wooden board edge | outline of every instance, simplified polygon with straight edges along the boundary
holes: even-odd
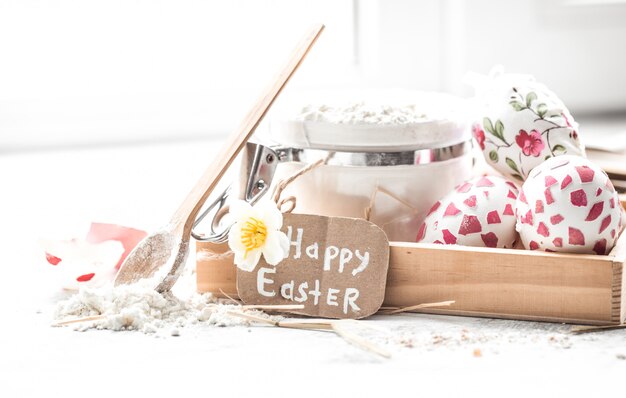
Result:
[[[608,255],[613,258],[613,261],[622,263],[626,262],[626,230],[621,232],[621,233],[615,245]]]
[[[461,316],[466,316],[484,318],[514,320],[540,322],[561,323],[576,325],[607,326],[616,325],[617,323],[612,321],[597,319],[599,320],[558,317],[538,316],[511,314],[506,314],[498,313],[498,314],[473,311],[468,311],[445,309],[421,309],[410,312],[417,313],[438,315]]]
[[[624,263],[615,261],[613,264],[612,296],[611,308],[612,314],[611,318],[614,323],[620,324],[624,322],[626,313],[625,307],[626,305],[626,295],[624,291],[625,286],[623,269]]]
[[[626,276],[623,269],[626,262],[626,230],[622,230],[621,234],[615,246],[608,255],[612,257],[613,265],[612,298],[612,319],[617,323],[621,324],[626,322],[626,282],[624,279]],[[626,202],[622,201],[622,205],[626,207]]]

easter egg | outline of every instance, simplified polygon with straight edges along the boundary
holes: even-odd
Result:
[[[517,238],[514,210],[519,188],[513,183],[497,176],[481,176],[468,181],[461,184],[433,205],[418,231],[417,238],[418,242],[442,244],[455,244],[468,246],[512,248]]]
[[[584,148],[579,139],[578,132],[578,125],[561,100],[543,84],[537,82],[530,76],[502,74],[495,76],[483,83],[483,90],[477,97],[479,105],[476,113],[477,117],[472,128],[473,136],[484,155],[487,163],[506,176],[521,183],[527,178],[529,172],[548,158],[563,155],[585,156]]]
[[[587,159],[575,156],[561,156],[548,160],[531,171],[529,177],[523,185],[516,203],[517,228],[522,242],[527,249],[574,253],[607,254],[615,244],[621,227],[622,213],[618,195],[605,172]]]

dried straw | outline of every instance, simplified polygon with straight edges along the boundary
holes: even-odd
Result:
[[[288,310],[294,310],[303,309],[304,305],[299,304],[289,305],[243,305],[236,302],[236,305],[243,310],[261,310],[274,311],[278,312]],[[90,316],[79,318],[61,321],[52,324],[53,327],[57,327],[64,326],[72,324],[85,322],[102,320],[106,319],[109,315],[97,315],[95,316]],[[218,305],[213,304],[209,304],[208,307],[213,307]]]
[[[332,321],[327,320],[311,319],[288,319],[279,322],[278,326],[286,328],[301,329],[308,329],[324,331],[325,330],[332,330]]]
[[[598,332],[622,329],[626,329],[626,324],[619,325],[597,326],[585,326],[575,327],[570,330],[571,333],[576,334],[581,334]]]
[[[230,300],[233,304],[238,305],[242,305],[240,301],[235,299],[231,296],[229,295],[220,288],[219,290],[221,294]]]
[[[377,313],[379,314],[384,315],[389,315],[402,313],[414,311],[421,309],[438,307],[449,306],[455,303],[455,301],[442,301],[444,302],[426,303],[405,307],[400,308],[386,307]]]
[[[238,311],[227,311],[226,313],[231,316],[242,318],[251,321],[255,322],[264,323],[273,326],[278,326],[278,322],[273,320],[254,315]]]
[[[343,321],[335,321],[330,323],[334,332],[348,342],[360,348],[372,353],[376,354],[385,358],[390,358],[391,354],[387,351],[376,345],[370,341],[357,334],[350,331],[346,328],[347,322]]]
[[[53,327],[59,327],[68,325],[76,323],[79,323],[91,321],[96,321],[105,319],[108,317],[105,315],[98,315],[94,316],[88,316],[86,317],[67,320],[57,322],[52,324]]]
[[[364,219],[369,221],[373,211],[378,193],[381,193],[386,195],[400,203],[402,205],[410,209],[413,214],[417,214],[417,209],[411,204],[407,201],[403,199],[391,192],[382,187],[376,186],[371,195],[368,206],[364,208]],[[403,215],[385,223],[383,226],[389,224],[407,216]]]
[[[332,331],[337,335],[345,340],[349,343],[366,351],[386,358],[390,358],[391,354],[385,350],[379,347],[370,341],[357,334],[350,331],[346,328],[348,322],[361,326],[361,324],[354,320],[334,320],[312,319],[304,319],[275,321],[239,311],[228,311],[227,314],[251,321],[265,324],[276,327],[305,330]]]
[[[289,319],[287,320],[275,321],[255,315],[239,311],[227,311],[227,314],[233,316],[245,319],[250,321],[262,323],[277,327],[314,330],[327,330],[331,329],[331,320],[305,319]]]

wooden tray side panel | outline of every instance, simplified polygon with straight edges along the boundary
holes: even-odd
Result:
[[[605,324],[616,323],[614,304],[615,273],[613,260],[611,256],[566,255],[510,250],[451,248],[435,245],[392,243],[385,305],[402,307],[419,303],[452,300],[457,301],[452,308],[426,312],[563,322]]]
[[[238,295],[236,285],[236,279],[237,275],[233,260],[233,254],[229,252],[229,246],[225,243],[221,244],[217,244],[206,242],[196,242],[196,264],[197,288],[198,292],[203,293],[209,292],[218,297],[231,297],[237,299]]]
[[[613,258],[614,277],[613,292],[613,300],[614,318],[617,322],[622,323],[626,322],[626,282],[624,279],[626,276],[623,271],[624,265],[626,262],[626,234],[623,231],[616,245],[608,255]]]

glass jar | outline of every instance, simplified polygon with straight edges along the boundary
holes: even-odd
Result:
[[[433,204],[457,185],[471,177],[473,165],[471,137],[468,124],[463,118],[448,117],[428,118],[409,123],[395,124],[335,123],[324,120],[299,120],[295,118],[278,118],[270,122],[270,137],[284,149],[277,152],[282,161],[278,164],[272,181],[274,185],[281,180],[290,176],[317,159],[327,159],[326,163],[312,169],[291,182],[283,192],[282,197],[292,196],[296,198],[295,213],[366,218],[382,228],[391,241],[414,241],[420,224]]]

